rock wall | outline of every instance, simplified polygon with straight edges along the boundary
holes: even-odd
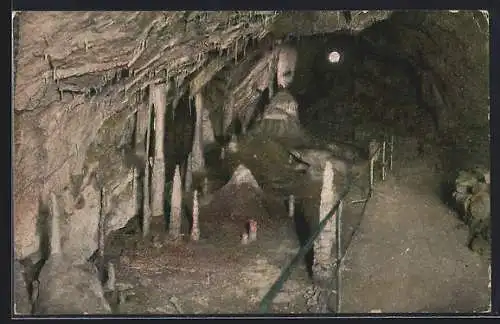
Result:
[[[97,220],[97,187],[106,186],[110,201],[109,208],[118,207],[109,221],[112,227],[119,226],[132,215],[132,208],[125,201],[134,201],[128,198],[131,168],[124,159],[118,144],[112,148],[105,146],[122,135],[125,125],[103,125],[109,118],[126,111],[130,113],[146,99],[144,94],[149,84],[172,78],[177,89],[166,105],[184,94],[189,85],[185,80],[209,60],[208,51],[217,50],[229,57],[245,50],[243,39],[253,38],[258,39],[266,34],[264,25],[257,18],[267,14],[249,14],[239,19],[250,19],[247,28],[230,28],[221,21],[229,15],[215,13],[206,19],[205,15],[199,13],[175,12],[24,12],[17,15],[14,104],[14,235],[16,258],[21,259],[39,251],[39,209],[46,203],[48,192],[54,192],[60,197],[61,205],[67,212],[68,225],[62,233],[76,244],[82,238],[81,248],[74,253],[82,257],[87,256],[95,246],[94,232]],[[88,182],[73,189],[79,193],[72,198],[65,191],[72,178],[86,178]],[[102,179],[93,184],[89,172],[94,168]],[[79,206],[82,201],[86,201],[82,209],[72,208],[73,203]],[[167,32],[173,28],[183,32],[173,35]],[[200,24],[213,31],[205,34],[206,29],[198,28]],[[79,223],[86,223],[79,231]],[[232,47],[239,40],[239,47]]]

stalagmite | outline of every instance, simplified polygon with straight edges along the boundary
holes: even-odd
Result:
[[[140,191],[139,180],[140,182],[140,176],[139,171],[137,166],[133,166],[135,167],[132,170],[133,174],[132,179],[132,191],[134,196],[133,196],[135,201],[134,208],[134,215],[138,215],[140,210],[140,203],[142,195]]]
[[[254,220],[249,220],[249,224],[248,239],[250,241],[255,241],[257,238],[257,222]]]
[[[106,289],[110,291],[115,291],[116,289],[116,273],[114,265],[112,262],[108,262],[108,279],[106,282]]]
[[[370,158],[373,157],[374,161],[377,161],[379,157],[380,153],[381,152],[377,151],[379,147],[379,143],[374,139],[372,139],[369,144],[369,156]]]
[[[158,84],[156,85],[151,85],[150,92],[150,100],[149,105],[154,107],[155,116],[154,121],[155,143],[154,163],[153,164],[151,190],[152,197],[151,206],[152,216],[163,216],[164,212],[164,202],[165,172],[164,149],[165,120],[166,100],[166,95],[167,89],[165,84]]]
[[[245,245],[249,243],[249,237],[248,233],[244,232],[243,234],[242,232],[241,239],[241,244]]]
[[[206,176],[203,181],[202,192],[203,195],[207,195],[209,191],[209,186],[208,179]]]
[[[237,137],[234,133],[231,137],[231,139],[228,145],[228,150],[233,153],[237,152],[238,150],[238,142]]]
[[[198,241],[200,236],[199,225],[199,211],[198,196],[198,192],[196,189],[193,194],[192,223],[191,236],[191,240],[196,241]]]
[[[295,213],[295,198],[293,194],[289,196],[288,206],[289,204],[288,213],[290,218],[293,218]]]
[[[332,248],[335,241],[336,229],[336,222],[335,220],[336,214],[325,224],[325,226],[314,243],[314,261],[312,270],[315,277],[320,280],[330,275],[329,271],[332,264],[332,260],[331,256],[332,252]],[[334,176],[332,163],[327,160],[323,174],[323,183],[321,192],[321,196],[319,212],[319,222],[321,222],[333,208],[335,204],[335,190],[333,180]]]
[[[58,256],[62,254],[61,240],[60,225],[59,227],[60,217],[60,213],[55,193],[51,192],[50,195],[50,213],[52,217],[51,222],[51,226],[50,249],[50,254],[53,258],[53,256]]]
[[[192,172],[198,172],[203,170],[205,166],[204,155],[203,151],[202,126],[203,99],[201,91],[195,95],[196,118],[192,152]]]
[[[143,190],[143,223],[142,225],[143,237],[148,237],[149,233],[151,221],[151,208],[150,204],[151,202],[149,182],[150,175],[151,161],[150,157],[148,156],[150,149],[151,129],[152,107],[150,104],[148,107],[147,121],[146,142],[145,169],[144,173]]]
[[[179,165],[176,165],[175,171],[173,179],[173,183],[171,201],[170,221],[169,228],[169,234],[172,239],[175,240],[179,239],[180,235],[181,225],[181,219],[182,194],[182,186],[180,173],[180,169]]]

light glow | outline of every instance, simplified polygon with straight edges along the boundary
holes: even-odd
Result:
[[[340,60],[340,53],[337,51],[333,51],[329,53],[328,58],[329,62],[332,63],[338,63]]]

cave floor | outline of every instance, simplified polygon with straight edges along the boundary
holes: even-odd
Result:
[[[466,247],[468,229],[441,199],[441,183],[443,172],[438,155],[431,152],[420,158],[416,153],[416,148],[406,143],[399,143],[395,150],[394,168],[385,181],[377,180],[374,194],[367,205],[365,215],[361,218],[362,205],[345,205],[343,220],[343,247],[348,246],[343,263],[341,312],[354,313],[375,311],[390,312],[470,312],[487,310],[490,298],[488,283],[488,261]],[[120,234],[109,253],[117,258],[117,282],[132,287],[126,300],[119,305],[115,312],[121,314],[249,314],[257,312],[259,303],[286,264],[290,262],[303,242],[297,235],[297,227],[304,226],[286,216],[286,210],[259,221],[258,240],[247,245],[241,245],[239,240],[243,218],[206,223],[209,218],[200,211],[201,240],[191,243],[186,235],[180,243],[170,243],[163,238],[165,234],[163,217],[155,217],[152,226],[152,240],[143,241],[139,234]],[[307,313],[311,311],[312,282],[306,269],[306,262],[302,262],[292,273],[269,310],[274,313]],[[362,198],[359,192],[350,197],[349,201]]]
[[[197,242],[189,241],[186,235],[180,243],[172,243],[163,239],[164,226],[161,217],[155,217],[155,222],[152,226],[153,237],[162,237],[151,243],[143,243],[138,234],[124,235],[119,239],[121,245],[117,275],[117,282],[133,286],[132,293],[119,307],[115,312],[123,314],[232,314],[257,313],[259,302],[279,275],[282,267],[290,261],[300,247],[292,218],[282,218],[275,222],[269,221],[259,229],[257,241],[244,245],[239,242],[239,226],[224,226],[217,235],[204,236]],[[282,292],[276,297],[272,312],[295,313],[307,312],[307,301],[304,293],[311,284],[304,262],[294,272],[283,288]],[[200,228],[207,226],[202,223],[200,216]]]
[[[439,184],[443,174],[438,158],[439,153],[432,153],[420,158],[410,150],[401,150],[405,143],[400,143],[399,152],[396,146],[394,170],[385,181],[376,183],[374,195],[367,205],[367,210],[346,254],[343,263],[341,312],[352,313],[379,311],[384,313],[399,312],[433,312],[446,313],[487,311],[490,301],[490,290],[488,286],[488,259],[469,250],[466,245],[468,233],[467,227],[462,223],[451,209],[442,202]]]

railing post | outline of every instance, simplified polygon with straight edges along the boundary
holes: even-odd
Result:
[[[371,198],[374,185],[374,165],[375,157],[371,157],[370,162],[369,180],[369,198],[370,196]]]
[[[385,181],[386,173],[386,143],[385,138],[382,145],[382,180]]]
[[[337,276],[336,299],[336,312],[340,314],[341,302],[341,271],[340,267],[342,258],[342,229],[341,231],[342,220],[341,220],[343,212],[343,201],[341,200],[338,207],[336,221],[336,230],[337,262],[337,273],[336,278]]]
[[[369,173],[369,192],[368,197],[369,199],[372,195],[374,184],[374,164],[377,159],[378,161],[379,153],[379,149],[380,147],[376,140],[372,139],[369,144],[369,148],[368,148],[370,160]]]
[[[389,170],[392,171],[393,165],[393,160],[394,142],[394,135],[391,135],[389,147],[390,147],[390,155],[389,166]]]

